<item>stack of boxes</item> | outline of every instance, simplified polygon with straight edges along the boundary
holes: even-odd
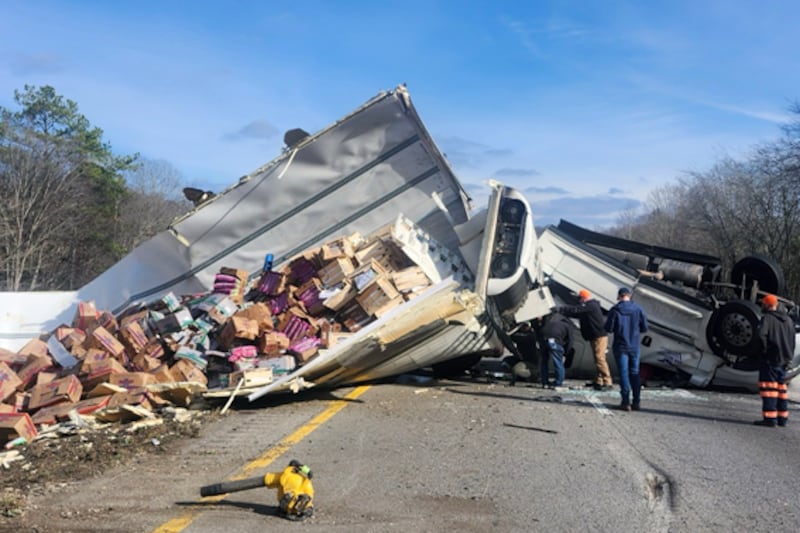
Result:
[[[130,307],[117,316],[96,309],[93,302],[79,302],[72,324],[61,326],[43,339],[33,339],[17,353],[0,350],[0,442],[22,436],[29,440],[36,436],[36,425],[61,421],[74,409],[83,414],[93,413],[106,421],[122,408],[131,412],[156,409],[166,402],[151,385],[178,382],[192,382],[213,388],[232,388],[240,382],[249,387],[269,382],[274,374],[289,372],[394,309],[432,282],[402,251],[386,228],[366,239],[357,234],[339,238],[290,259],[281,269],[264,271],[249,285],[247,271],[223,267],[215,279],[211,293],[178,297],[170,293],[154,301]]]

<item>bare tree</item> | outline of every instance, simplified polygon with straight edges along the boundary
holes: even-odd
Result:
[[[121,207],[121,230],[120,240],[126,251],[130,251],[144,241],[167,228],[173,220],[191,209],[191,204],[183,198],[183,178],[178,170],[167,161],[142,159],[137,166],[125,174],[129,192]]]

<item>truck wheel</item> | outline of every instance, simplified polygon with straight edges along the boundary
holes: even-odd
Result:
[[[722,356],[726,353],[738,356],[751,356],[758,353],[760,349],[760,340],[758,336],[758,329],[761,316],[758,306],[750,301],[740,300],[735,300],[727,303],[718,309],[714,311],[707,327],[707,339],[715,354]]]
[[[776,260],[770,257],[759,254],[752,254],[741,259],[735,264],[731,272],[731,282],[738,285],[744,284],[747,289],[752,287],[754,281],[757,281],[760,290],[778,295],[783,293],[785,289],[785,277],[782,269]]]

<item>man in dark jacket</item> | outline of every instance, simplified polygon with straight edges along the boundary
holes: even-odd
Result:
[[[596,376],[594,381],[586,384],[592,386],[597,390],[610,390],[613,383],[606,359],[606,353],[608,345],[608,337],[604,327],[605,321],[600,304],[597,300],[592,298],[588,290],[582,289],[579,293],[579,305],[571,306],[557,306],[554,311],[570,317],[578,318],[580,325],[581,336],[592,346],[596,368]]]
[[[621,411],[640,410],[640,398],[641,384],[639,374],[639,365],[640,353],[639,348],[640,334],[648,330],[648,323],[644,310],[631,300],[631,291],[625,287],[621,287],[618,292],[618,303],[612,307],[608,314],[604,329],[609,333],[614,333],[612,348],[620,377]],[[631,389],[634,401],[630,402]]]
[[[564,357],[572,342],[572,325],[568,319],[559,313],[554,313],[543,319],[539,319],[541,326],[538,331],[538,339],[541,353],[540,368],[540,378],[544,387],[562,387],[565,375]],[[549,362],[553,363],[555,374],[555,380],[551,384],[548,380],[549,372]]]
[[[792,319],[784,312],[778,310],[778,298],[772,294],[767,294],[761,301],[763,315],[760,323],[759,332],[763,350],[759,371],[759,387],[762,400],[762,419],[753,424],[767,427],[786,426],[788,421],[788,389],[785,381],[787,368],[793,357],[795,348],[795,328]]]

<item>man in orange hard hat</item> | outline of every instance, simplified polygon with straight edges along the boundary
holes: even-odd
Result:
[[[772,294],[767,294],[762,298],[761,303],[763,313],[759,328],[759,332],[762,348],[762,357],[759,369],[759,388],[762,401],[762,419],[754,422],[755,425],[767,427],[785,427],[788,422],[788,391],[786,383],[786,372],[795,350],[795,334],[793,321],[786,312],[778,309],[778,298]]]
[[[583,289],[578,293],[579,304],[574,306],[557,306],[554,311],[570,317],[578,318],[580,325],[581,336],[591,344],[593,351],[596,368],[596,376],[593,382],[589,382],[586,386],[592,386],[597,390],[611,390],[613,383],[606,358],[606,353],[608,345],[608,338],[607,333],[604,329],[605,320],[599,302],[592,298],[589,290]]]

